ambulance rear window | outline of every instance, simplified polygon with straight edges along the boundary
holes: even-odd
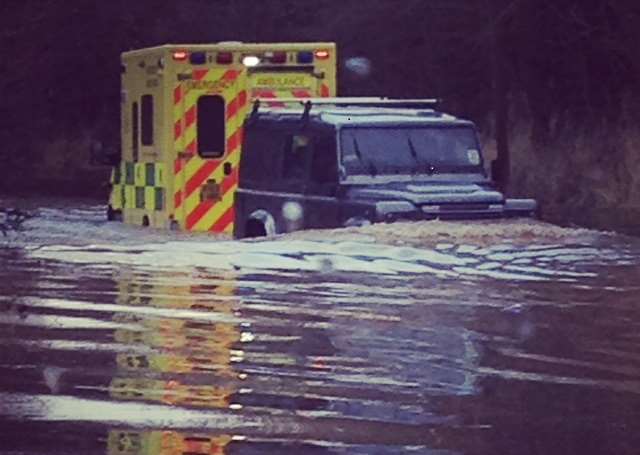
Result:
[[[205,158],[219,158],[223,156],[225,152],[225,101],[223,97],[219,95],[205,95],[198,98],[197,109],[197,128],[198,150],[199,155]]]

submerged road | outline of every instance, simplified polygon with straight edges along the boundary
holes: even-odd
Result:
[[[29,201],[36,216],[25,224],[25,230],[0,240],[0,454],[403,454],[637,454],[640,448],[640,240],[585,230],[570,230],[531,222],[398,224],[356,229],[302,233],[262,241],[238,242],[210,236],[161,232],[101,221],[104,207],[71,201]]]

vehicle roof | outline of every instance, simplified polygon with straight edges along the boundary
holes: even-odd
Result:
[[[430,126],[436,125],[447,126],[470,126],[474,124],[470,121],[457,118],[454,116],[431,109],[396,108],[382,107],[361,107],[351,106],[347,107],[325,106],[315,106],[308,112],[309,120],[315,123],[338,127],[349,126],[379,126],[383,125],[398,126],[417,126],[421,125]],[[259,110],[253,118],[262,121],[283,122],[300,121],[304,114],[304,109],[300,108],[279,107],[266,107]]]
[[[167,44],[128,51],[122,53],[122,58],[127,58],[159,53],[166,53],[181,50],[185,50],[193,52],[200,51],[225,51],[232,52],[236,51],[247,52],[258,52],[279,50],[286,51],[304,51],[318,49],[335,49],[336,44],[332,42],[311,42],[249,43],[238,41],[223,41],[223,42],[204,44]]]

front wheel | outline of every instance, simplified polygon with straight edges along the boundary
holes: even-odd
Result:
[[[254,219],[248,219],[245,229],[245,237],[249,238],[262,237],[266,236],[267,232],[264,224],[262,221]]]

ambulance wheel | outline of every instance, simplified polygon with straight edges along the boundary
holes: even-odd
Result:
[[[142,221],[142,226],[144,227],[148,227],[150,224],[149,217],[146,215],[144,215]]]
[[[266,236],[266,229],[264,224],[260,220],[254,219],[249,219],[247,222],[245,232],[245,237],[251,238],[256,237],[262,237]]]
[[[107,220],[110,221],[122,221],[122,214],[121,210],[119,210],[113,209],[111,205],[108,205],[107,210]]]

